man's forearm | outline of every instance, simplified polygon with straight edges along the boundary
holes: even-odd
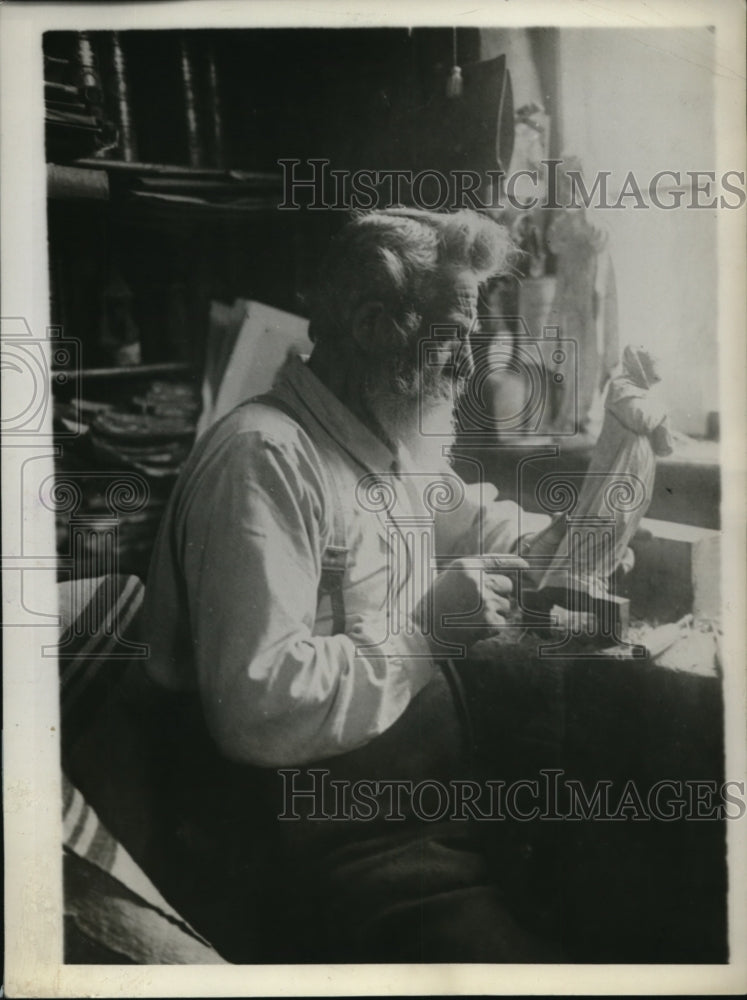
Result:
[[[220,748],[231,759],[264,767],[303,764],[349,751],[370,741],[394,723],[418,691],[431,679],[434,665],[422,636],[388,635],[377,626],[354,625],[349,635],[315,636],[294,639],[258,652],[246,666],[221,671],[224,680],[218,685],[210,679],[216,674],[206,672],[202,689],[209,725]]]

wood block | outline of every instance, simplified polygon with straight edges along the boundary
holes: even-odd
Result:
[[[603,598],[595,598],[584,592],[560,587],[548,587],[537,590],[522,587],[519,599],[522,610],[528,613],[524,621],[527,626],[543,626],[537,616],[548,619],[552,607],[556,605],[573,613],[585,615],[593,615],[596,621],[594,629],[585,633],[588,637],[597,636],[608,644],[623,639],[629,624],[630,616],[630,601],[625,597],[610,594]]]
[[[644,519],[637,534],[630,544],[635,554],[635,565],[623,583],[622,592],[630,598],[632,616],[651,622],[672,622],[691,612],[697,617],[716,618],[720,616],[720,531],[652,519]]]

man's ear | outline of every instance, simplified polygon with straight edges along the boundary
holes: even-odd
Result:
[[[358,306],[353,315],[351,332],[356,345],[363,354],[379,354],[386,350],[388,324],[384,304],[379,301],[369,301]]]

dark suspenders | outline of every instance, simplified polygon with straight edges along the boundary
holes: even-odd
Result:
[[[345,518],[340,496],[339,483],[331,463],[327,462],[326,466],[332,497],[332,538],[322,554],[322,567],[318,594],[329,596],[332,613],[332,634],[342,634],[345,629],[345,613],[343,585],[348,559],[349,549],[346,545]],[[467,701],[460,676],[453,660],[436,660],[437,665],[446,677],[460,722],[467,747],[471,750],[474,740]],[[313,435],[298,412],[287,401],[267,392],[246,402],[258,403],[274,407],[289,416],[314,440]]]
[[[349,549],[346,544],[345,517],[339,493],[339,484],[331,463],[326,462],[332,503],[332,536],[322,555],[321,576],[319,586],[319,594],[329,596],[332,614],[332,634],[342,634],[345,630],[345,611],[343,591],[344,577],[347,565]],[[271,393],[267,393],[246,401],[250,403],[258,403],[276,408],[291,418],[314,440],[313,435],[305,422],[295,409],[285,400]]]

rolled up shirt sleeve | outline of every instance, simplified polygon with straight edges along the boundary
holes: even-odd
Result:
[[[324,474],[314,449],[297,446],[292,441],[271,439],[263,432],[249,431],[237,435],[189,500],[181,530],[181,561],[186,588],[195,665],[208,725],[222,751],[233,759],[263,766],[301,764],[355,749],[389,728],[432,675],[433,663],[423,655],[423,636],[400,637],[382,654],[366,656],[365,636],[377,634],[377,624],[355,621],[347,634],[314,636],[322,553],[328,540],[328,505]]]

